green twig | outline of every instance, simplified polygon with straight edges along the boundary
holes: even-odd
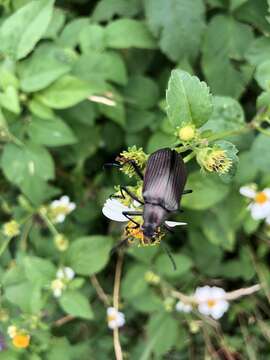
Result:
[[[46,224],[49,229],[54,236],[60,235],[59,234],[59,233],[54,225],[44,212],[41,210],[39,210],[38,213],[43,220]]]
[[[196,153],[194,152],[192,152],[183,159],[184,163],[187,163],[188,162],[195,157]]]

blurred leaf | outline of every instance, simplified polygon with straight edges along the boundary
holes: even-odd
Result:
[[[168,147],[172,147],[175,143],[175,136],[173,135],[166,134],[160,131],[158,131],[151,136],[147,145],[147,152],[150,153],[151,153],[161,148]]]
[[[31,182],[31,178],[36,176],[42,179],[47,180],[54,178],[54,164],[52,159],[49,153],[46,149],[37,145],[32,144],[28,144],[23,147],[18,146],[13,144],[7,144],[4,149],[1,162],[3,171],[8,180],[18,185],[22,185],[26,181]]]
[[[66,16],[65,17],[65,13],[62,9],[58,8],[54,8],[53,14],[51,20],[45,33],[42,38],[51,39],[56,39],[59,32],[64,25]]]
[[[183,254],[175,254],[173,253],[171,254],[175,262],[176,266],[176,270],[174,270],[170,259],[167,254],[163,254],[159,255],[155,261],[154,265],[158,274],[164,275],[168,277],[177,277],[181,276],[189,271],[190,271],[191,267],[192,267],[192,263],[191,259],[187,256]]]
[[[29,124],[28,129],[28,133],[33,142],[34,143],[41,144],[49,146],[60,146],[72,144],[76,143],[77,139],[72,131],[65,122],[63,122],[60,118],[46,119],[42,119],[35,117]]]
[[[252,41],[251,44],[246,53],[245,56],[250,63],[257,66],[261,64],[263,62],[268,60],[269,59],[270,45],[270,39],[267,37],[258,37]]]
[[[256,69],[255,78],[260,86],[262,88],[265,90],[269,90],[270,88],[270,60],[267,60],[259,64],[258,68]]]
[[[23,259],[23,263],[26,277],[29,281],[36,285],[38,284],[41,286],[48,286],[50,283],[54,278],[56,273],[56,269],[54,265],[49,260],[36,257],[32,256],[28,256]]]
[[[127,17],[135,15],[138,13],[141,7],[140,0],[129,0],[128,2],[125,0],[100,0],[96,5],[92,15],[92,20],[98,22],[111,20],[114,16],[115,15],[122,15]]]
[[[103,51],[106,47],[106,36],[104,27],[97,25],[93,24],[85,26],[80,33],[79,38],[79,42],[82,53],[85,53],[93,51]]]
[[[212,112],[212,100],[207,85],[196,77],[192,76],[185,72],[180,70],[173,70],[169,82],[166,94],[168,115],[170,120],[174,126],[181,126],[186,123],[192,123],[197,127],[202,126],[209,118]]]
[[[262,134],[259,134],[253,143],[250,154],[252,161],[253,166],[255,166],[255,167],[263,172],[268,172],[270,167],[270,154],[269,150],[270,142],[270,137],[266,135]]]
[[[128,48],[132,47],[141,48],[152,49],[156,48],[156,44],[154,39],[149,31],[147,27],[142,21],[130,19],[126,19],[122,19],[116,20],[108,24],[106,28],[106,37],[108,46],[114,48]]]
[[[192,194],[189,194],[182,198],[182,203],[183,207],[196,210],[202,210],[207,209],[211,207],[222,200],[228,195],[229,191],[229,186],[224,184],[215,176],[208,175],[207,176],[198,171],[192,173],[189,175],[186,187],[187,189],[191,189],[193,190]]]
[[[73,268],[76,273],[83,275],[91,275],[100,271],[106,264],[109,259],[109,253],[111,249],[112,244],[112,240],[109,236],[93,235],[94,236],[82,237],[72,242],[68,250],[68,257],[69,265]]]
[[[36,44],[44,34],[48,26],[52,16],[54,0],[41,0],[37,1],[32,1],[10,16],[2,25],[0,29],[0,36],[1,40],[0,47],[0,52],[1,52],[16,59],[20,59],[26,56],[30,52],[31,52]]]
[[[204,27],[204,5],[202,0],[195,0],[191,1],[187,0],[144,0],[146,15],[149,26],[155,37],[159,37],[159,44],[161,49],[171,60],[176,61],[184,57],[194,59],[198,52]]]
[[[83,81],[76,77],[69,75],[65,75],[52,84],[52,85],[36,94],[37,99],[49,107],[56,109],[63,109],[74,105],[84,100],[94,92],[94,89],[84,81]]]
[[[2,94],[0,91],[0,106],[16,114],[19,114],[21,110],[19,100],[18,92],[16,88],[10,85],[11,86],[6,87],[5,91]]]
[[[248,151],[244,151],[246,152],[242,152],[239,156],[239,162],[236,174],[234,180],[237,183],[241,185],[246,185],[244,184],[252,183],[255,179],[258,172],[258,170],[256,166],[253,162],[251,153]]]
[[[147,266],[143,265],[133,265],[128,271],[125,275],[122,282],[121,288],[123,297],[128,300],[137,296],[141,294],[147,289],[148,285],[145,280],[145,274],[149,269]]]
[[[63,293],[64,294],[60,297],[59,302],[62,308],[66,313],[76,317],[78,317],[86,319],[92,319],[93,317],[93,313],[88,300],[87,297],[86,297],[79,292],[74,290],[68,290]]]
[[[40,45],[36,50],[32,56],[23,61],[20,65],[20,85],[22,90],[26,92],[34,92],[42,89],[48,86],[63,75],[69,72],[73,61],[71,53],[67,50],[62,49],[52,44],[45,43]]]
[[[89,19],[87,18],[76,18],[70,22],[66,25],[61,33],[59,38],[57,42],[62,46],[64,47],[68,47],[72,48],[76,46],[79,42],[79,36],[82,31],[89,23]]]

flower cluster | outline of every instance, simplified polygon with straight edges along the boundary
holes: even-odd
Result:
[[[246,186],[242,186],[240,189],[240,194],[246,197],[251,200],[250,204],[248,206],[249,212],[250,210],[251,215],[254,220],[260,220],[265,219],[267,224],[270,224],[270,188],[265,188],[261,191],[257,191],[257,187],[255,184],[251,184]]]
[[[30,336],[28,332],[26,330],[17,328],[15,325],[12,325],[8,327],[7,332],[9,336],[12,340],[12,344],[17,348],[26,348],[29,346],[31,337]]]
[[[67,196],[62,196],[59,200],[55,200],[49,205],[48,209],[48,213],[49,217],[53,223],[63,223],[67,215],[71,213],[76,208],[76,204],[70,201],[69,197]]]
[[[107,319],[108,327],[113,330],[114,329],[121,327],[125,324],[125,315],[121,312],[119,312],[116,308],[112,307],[108,307],[110,308],[107,308]]]
[[[67,287],[71,280],[74,278],[75,274],[75,273],[72,268],[68,267],[63,267],[58,270],[56,274],[56,279],[54,279],[51,283],[51,287],[54,297],[59,298]]]
[[[226,299],[226,292],[222,288],[214,286],[215,287],[205,286],[203,287],[198,287],[195,291],[194,295],[192,295],[193,303],[197,308],[200,313],[207,316],[210,316],[215,319],[220,319],[229,308],[229,303]],[[192,311],[192,307],[191,303],[180,301],[176,305],[176,310],[180,312],[188,313]]]
[[[131,147],[129,147],[127,151],[123,151],[116,159],[122,166],[121,170],[128,176],[131,177],[135,175],[135,172],[133,167],[130,163],[131,159],[140,169],[143,169],[147,160],[147,156],[144,152],[142,148],[137,149],[136,145]]]

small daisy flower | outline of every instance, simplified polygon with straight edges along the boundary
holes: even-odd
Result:
[[[256,191],[256,187],[253,185],[248,185],[246,186],[242,186],[239,191],[240,191],[240,194],[252,200],[248,207],[251,213],[252,218],[255,220],[266,219],[266,222],[270,224],[270,188],[266,188],[261,191]]]
[[[65,267],[58,269],[58,270],[56,274],[57,279],[71,280],[75,277],[75,273],[73,269],[69,267]]]
[[[13,345],[17,348],[27,348],[29,346],[30,342],[30,335],[26,333],[22,332],[15,335],[12,340]]]
[[[16,326],[14,325],[10,325],[9,327],[8,325],[7,332],[7,333],[10,338],[15,338],[13,337],[17,334],[17,330],[18,330]]]
[[[175,308],[177,312],[190,313],[192,310],[192,306],[189,304],[185,303],[181,301],[178,301],[176,304]]]
[[[108,327],[113,330],[114,329],[121,327],[125,324],[125,316],[124,314],[113,307],[109,307],[108,309],[107,307],[107,319]]]
[[[61,297],[61,296],[63,292],[66,288],[66,285],[62,279],[54,279],[51,283],[51,287],[53,294],[53,296],[57,298]]]
[[[102,209],[102,213],[108,218],[115,221],[122,222],[128,222],[128,220],[123,214],[124,211],[131,211],[138,210],[137,202],[134,204],[134,208],[132,207],[128,207],[122,204],[119,200],[115,199],[107,199]],[[165,224],[169,226],[169,227],[173,227],[177,226],[186,225],[186,223],[182,222],[169,221],[165,221]]]
[[[17,236],[20,232],[20,227],[17,221],[13,220],[12,220],[8,222],[6,222],[3,226],[3,234],[6,236],[11,238]]]
[[[65,220],[66,216],[72,212],[76,207],[76,203],[70,202],[70,200],[68,196],[63,196],[58,200],[54,200],[49,206],[49,213],[50,217],[54,223],[61,223]]]
[[[220,319],[223,315],[229,308],[229,303],[225,299],[226,292],[221,287],[215,287],[205,286],[203,287],[198,287],[195,292],[194,296],[195,300],[198,305],[198,310],[201,314],[205,315],[210,316],[215,319]]]

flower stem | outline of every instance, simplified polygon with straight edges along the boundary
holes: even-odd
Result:
[[[59,234],[59,233],[56,228],[51,221],[47,216],[42,210],[39,210],[38,213],[40,216],[44,221],[51,232],[54,236],[60,235]]]
[[[7,240],[6,238],[0,248],[0,256],[4,253],[10,242],[12,238],[13,237],[8,237]]]
[[[236,130],[225,131],[217,134],[215,134],[206,138],[209,142],[219,140],[229,136],[239,135],[240,134],[250,131],[250,127],[246,126]]]
[[[116,267],[114,283],[113,300],[113,307],[117,310],[118,310],[119,304],[119,298],[120,286],[121,276],[123,261],[123,253],[119,251],[118,255]],[[123,360],[122,350],[120,342],[118,326],[113,331],[114,348],[116,360]]]
[[[188,162],[195,157],[196,153],[194,152],[192,152],[183,159],[184,163],[187,163]]]

